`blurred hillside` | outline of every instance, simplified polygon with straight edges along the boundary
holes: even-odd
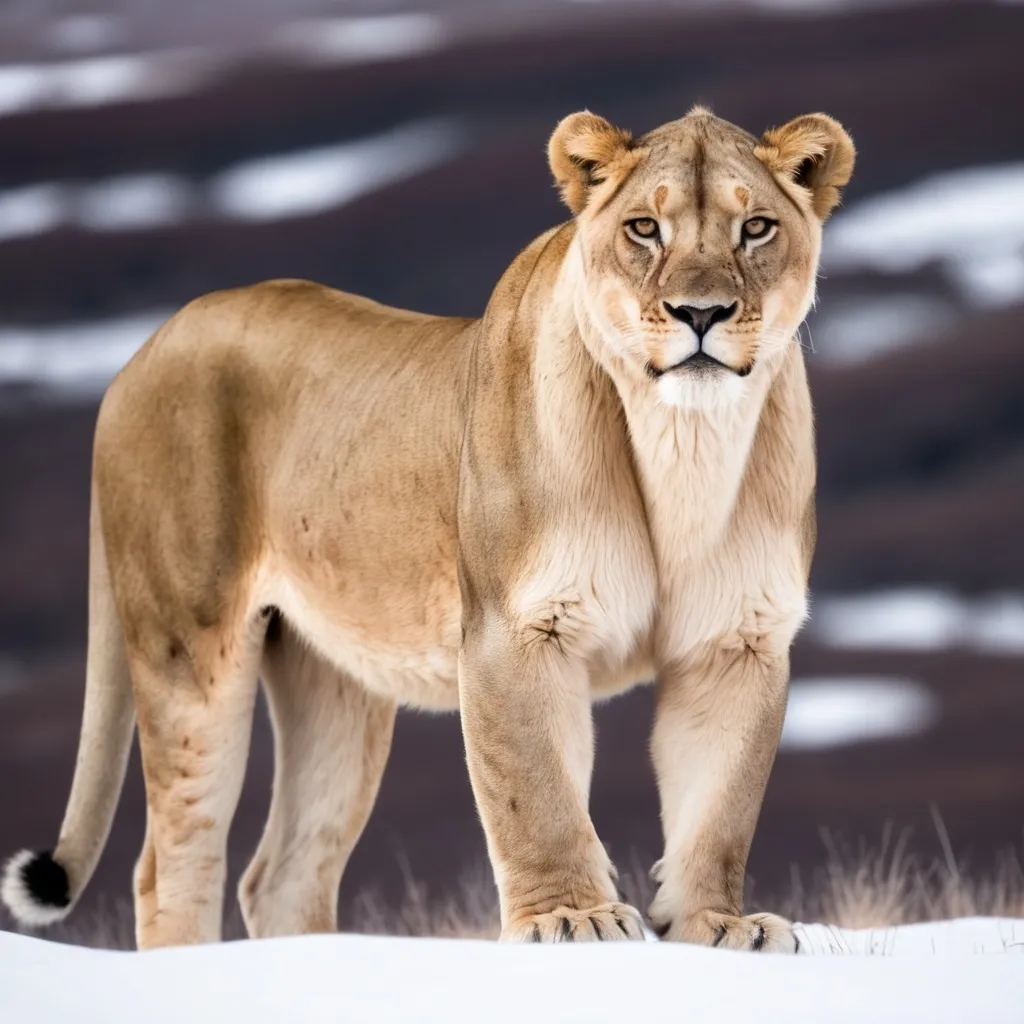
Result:
[[[918,849],[937,852],[928,805],[940,809],[956,851],[980,860],[1023,837],[1024,785],[1018,742],[1024,726],[1024,543],[1024,343],[1024,140],[1007,119],[1024,108],[1024,7],[996,3],[702,4],[424,2],[397,8],[306,2],[135,4],[110,0],[91,22],[71,4],[13,3],[0,10],[0,642],[0,769],[15,782],[0,789],[0,849],[52,842],[64,807],[77,740],[84,661],[87,514],[91,431],[102,386],[167,312],[202,292],[274,276],[308,277],[392,303],[440,313],[477,314],[515,251],[564,215],[549,180],[543,145],[558,117],[586,106],[639,133],[702,103],[754,132],[808,110],[825,109],[851,130],[861,154],[843,209],[829,226],[818,307],[804,333],[820,435],[819,545],[812,581],[820,610],[794,652],[795,714],[810,725],[779,756],[750,866],[759,892],[785,885],[793,862],[807,869],[820,860],[819,827],[877,839],[886,821],[914,827]],[[455,719],[403,716],[379,804],[345,882],[348,895],[366,883],[401,890],[400,851],[415,874],[439,888],[483,854]],[[659,853],[657,808],[646,753],[650,696],[642,691],[600,708],[593,815],[614,856],[651,862]],[[136,766],[93,892],[125,893],[142,834],[141,784]],[[262,721],[232,843],[233,867],[255,846],[266,803],[272,751]],[[877,699],[871,681],[903,686],[926,702],[919,714]],[[881,725],[827,739],[834,718]],[[910,586],[916,592],[885,604],[884,592]],[[860,606],[829,603],[841,594],[859,595]],[[824,700],[840,683],[847,703]]]

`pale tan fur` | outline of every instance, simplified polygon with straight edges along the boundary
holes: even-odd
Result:
[[[615,872],[587,814],[593,752],[592,701],[655,677],[657,709],[652,745],[666,838],[651,921],[667,938],[765,950],[793,950],[790,926],[772,915],[741,917],[744,867],[785,711],[789,646],[805,615],[807,574],[814,543],[812,416],[801,351],[793,336],[813,298],[822,224],[852,169],[853,145],[835,121],[812,114],[757,139],[699,109],[636,140],[588,112],[565,119],[550,140],[551,170],[576,218],[536,239],[509,267],[480,321],[424,317],[302,282],[274,282],[204,297],[177,314],[121,373],[105,397],[96,433],[89,688],[76,790],[56,854],[80,894],[108,826],[127,743],[128,666],[139,726],[148,801],[148,830],[135,881],[139,946],[215,940],[220,932],[226,836],[242,780],[258,672],[269,690],[278,762],[268,829],[239,891],[251,935],[333,929],[340,874],[370,812],[388,753],[396,704],[461,711],[470,774],[500,894],[503,939],[539,940],[640,938],[641,915],[616,896]],[[705,366],[684,362],[700,344],[671,308],[736,303],[736,312],[704,335]],[[758,215],[778,224],[757,246],[741,239],[741,224]],[[627,219],[655,219],[657,244],[632,236]],[[120,713],[96,717],[104,702]]]

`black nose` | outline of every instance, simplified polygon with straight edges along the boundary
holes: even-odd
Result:
[[[732,317],[736,311],[737,306],[735,302],[728,306],[719,305],[704,307],[699,307],[686,305],[674,306],[665,301],[664,306],[671,316],[690,326],[701,340],[714,324],[725,321]]]

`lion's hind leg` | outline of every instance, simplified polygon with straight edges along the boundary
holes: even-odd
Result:
[[[268,631],[262,670],[275,734],[275,772],[272,802],[265,831],[257,851],[239,886],[239,898],[250,937],[336,931],[338,894],[342,873],[372,811],[390,749],[395,715],[395,702],[371,693],[312,651],[280,616],[275,616]]]
[[[137,707],[140,744],[147,799],[147,828],[143,851],[135,873],[136,931],[139,948],[218,941],[221,935],[228,832],[241,791],[247,759],[265,620],[258,612],[232,630],[214,629],[171,632],[154,624],[135,632],[141,639],[129,644],[129,662]]]

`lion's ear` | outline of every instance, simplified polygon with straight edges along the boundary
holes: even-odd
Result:
[[[840,202],[842,189],[850,179],[855,161],[855,148],[851,137],[837,121],[824,114],[816,113],[799,117],[780,127],[766,131],[753,152],[779,178],[809,191],[812,210],[823,222]]]
[[[549,142],[548,148],[549,164],[563,200],[574,215],[580,213],[587,204],[593,189],[605,181],[616,164],[633,149],[631,134],[617,128],[604,119],[587,111],[583,111],[568,116],[558,124]]]

